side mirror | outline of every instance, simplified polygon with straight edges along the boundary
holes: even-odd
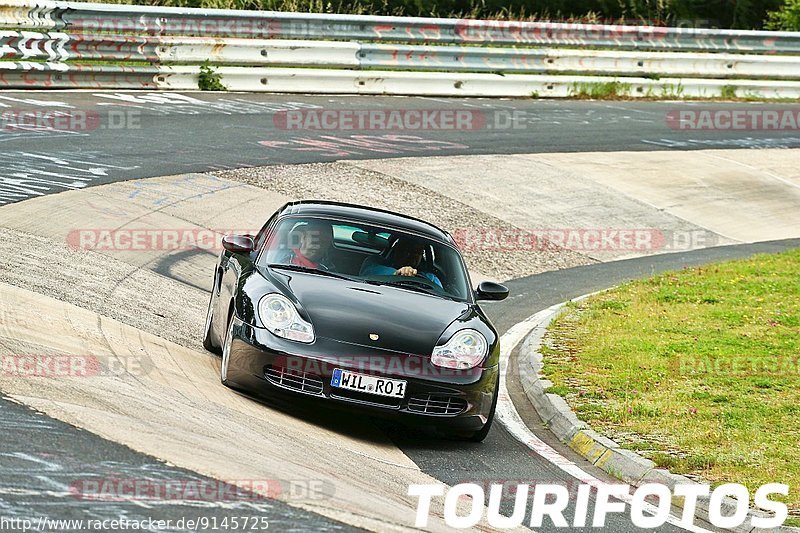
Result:
[[[477,300],[486,300],[495,301],[504,300],[509,294],[509,289],[505,286],[501,284],[489,281],[482,281],[479,285],[476,291],[476,296]]]
[[[249,253],[253,251],[254,247],[253,239],[249,236],[239,235],[225,235],[222,240],[222,244],[224,249],[233,253]]]

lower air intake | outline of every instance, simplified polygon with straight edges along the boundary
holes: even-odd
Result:
[[[456,415],[466,410],[467,406],[467,402],[462,398],[445,395],[424,394],[414,396],[408,400],[408,410],[425,414],[442,415]]]
[[[318,395],[322,393],[323,389],[323,381],[319,376],[304,372],[290,371],[281,367],[267,367],[265,374],[267,380],[276,385],[285,388],[309,394]]]

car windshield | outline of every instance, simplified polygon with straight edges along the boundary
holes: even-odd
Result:
[[[397,286],[409,290],[464,301],[469,300],[469,283],[459,251],[447,245],[422,237],[390,228],[380,227],[360,223],[317,218],[286,217],[272,228],[264,241],[264,248],[258,264],[276,269],[299,270],[362,281],[367,283]]]

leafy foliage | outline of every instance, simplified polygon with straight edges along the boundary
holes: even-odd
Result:
[[[787,31],[800,31],[800,0],[785,0],[784,5],[778,10],[770,12],[765,26],[767,29]]]
[[[200,72],[198,82],[199,89],[205,91],[225,91],[228,89],[222,83],[222,76],[211,66],[209,61],[207,59],[204,64],[200,68]]]
[[[529,0],[103,0],[104,2],[189,7],[360,14],[407,16],[480,18],[508,20],[545,20],[616,24],[620,23],[664,26],[760,29],[769,12],[779,10],[793,16],[796,23],[800,0],[785,0],[786,4],[781,8],[781,0],[654,0],[539,0],[534,3]]]

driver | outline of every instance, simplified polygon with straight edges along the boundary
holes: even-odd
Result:
[[[291,231],[289,237],[290,247],[277,262],[328,271],[335,271],[335,267],[328,257],[332,242],[332,226],[312,220],[305,224],[296,226]]]
[[[423,244],[416,241],[406,240],[399,240],[395,246],[390,259],[391,264],[387,265],[376,263],[366,265],[362,270],[361,275],[398,275],[407,277],[420,276],[425,278],[441,288],[443,284],[435,274],[418,270],[422,260],[425,248]]]

